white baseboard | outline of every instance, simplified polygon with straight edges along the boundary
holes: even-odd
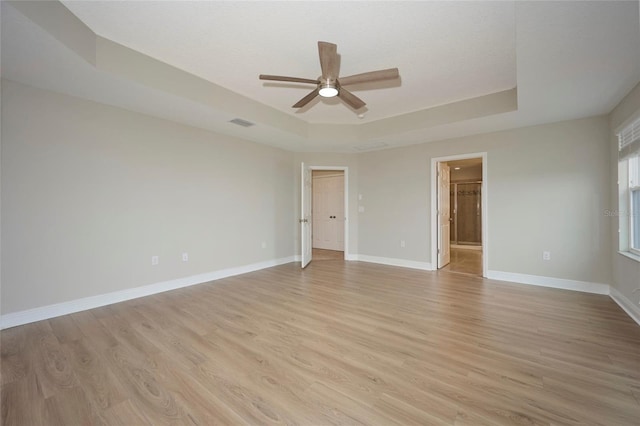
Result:
[[[283,258],[277,259],[231,268],[211,272],[143,286],[64,302],[31,309],[7,314],[0,316],[0,329],[8,328],[94,308],[185,287],[204,283],[259,270],[295,261],[295,255]]]
[[[353,255],[348,253],[345,253],[344,256],[344,260],[349,261],[357,260],[357,255]],[[295,255],[294,257],[294,261],[296,262],[300,262],[301,260],[301,255]]]
[[[416,261],[403,259],[381,257],[358,254],[354,255],[350,255],[351,259],[348,260],[353,260],[387,265],[392,266],[396,266],[423,270],[432,271],[433,269],[431,263],[427,262]]]
[[[8,328],[107,305],[189,286],[200,284],[288,263],[300,261],[300,256],[296,255],[283,258],[266,261],[177,279],[85,298],[59,303],[12,313],[0,315],[0,329]],[[563,289],[608,295],[633,319],[640,325],[640,308],[614,288],[604,284],[498,271],[488,271],[487,278],[496,280]],[[401,259],[355,254],[348,254],[344,259],[352,261],[359,261],[424,270],[433,271],[432,263]]]
[[[610,285],[606,284],[573,280],[533,275],[499,271],[488,270],[486,278],[495,280],[547,287],[570,290],[591,293],[608,295],[610,290]]]
[[[621,293],[615,288],[611,286],[610,291],[610,296],[630,317],[640,326],[640,306],[634,303]]]

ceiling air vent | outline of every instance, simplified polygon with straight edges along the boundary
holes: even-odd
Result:
[[[383,142],[372,142],[372,143],[356,146],[354,148],[355,150],[362,151],[366,151],[380,149],[388,146],[388,144]]]
[[[228,122],[244,127],[250,127],[255,125],[256,124],[239,118],[235,118],[231,120]]]

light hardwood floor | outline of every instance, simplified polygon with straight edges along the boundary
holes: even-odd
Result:
[[[478,276],[482,276],[482,251],[468,248],[452,248],[450,250],[450,263],[441,269],[444,271],[472,274]]]
[[[571,424],[638,425],[640,420],[640,328],[606,296],[495,282],[458,274],[428,272],[356,262],[315,262],[303,271],[295,263],[1,331],[2,425],[269,424],[399,424],[444,425]]]
[[[322,249],[312,248],[312,257],[313,261],[328,261],[326,260],[335,261],[340,261],[344,260],[344,251],[339,251]]]

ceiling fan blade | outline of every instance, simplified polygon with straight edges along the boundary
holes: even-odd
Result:
[[[345,89],[340,87],[338,95],[339,99],[340,98],[351,107],[356,110],[366,105],[364,101]]]
[[[337,44],[319,41],[318,44],[320,63],[322,71],[322,78],[325,80],[335,81],[338,77],[338,68],[339,64],[337,52]]]
[[[307,83],[310,84],[317,84],[320,82],[317,80],[285,76],[267,75],[261,74],[258,79],[265,80],[279,81],[288,82]]]
[[[399,77],[399,72],[397,68],[388,69],[363,73],[341,78],[339,80],[340,85],[342,86],[383,80],[394,79]]]
[[[317,95],[318,97],[319,89],[317,88],[311,92],[300,100],[295,104],[294,103],[293,108],[299,108],[303,107],[313,100]]]

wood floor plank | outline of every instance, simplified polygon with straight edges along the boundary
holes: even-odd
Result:
[[[86,338],[62,345],[66,354],[71,363],[85,398],[91,401],[93,405],[102,411],[114,405],[118,404],[126,399],[126,392],[108,367],[107,362]]]
[[[206,362],[194,368],[192,375],[204,388],[215,390],[218,399],[249,424],[296,424],[301,423],[293,418],[290,413],[281,407],[275,405],[267,399],[269,395],[262,395],[254,390],[246,378],[237,374],[233,375],[219,366]]]
[[[53,318],[48,321],[51,328],[54,334],[60,343],[67,343],[82,339],[83,335],[81,330],[70,315],[66,315],[59,317]]]
[[[190,345],[184,343],[182,338],[171,333],[166,329],[162,328],[150,320],[141,323],[133,324],[132,327],[134,329],[162,352],[171,358],[173,363],[179,363],[183,368],[188,369],[206,360],[206,355],[199,352]]]
[[[580,386],[553,378],[545,378],[545,392],[556,395],[560,400],[578,405],[582,405],[584,412],[588,414],[591,419],[596,419],[602,423],[617,424],[631,424],[638,421],[640,417],[635,413],[636,407],[635,401],[629,399],[627,394],[621,393],[604,392],[599,388]]]
[[[351,425],[386,424],[393,423],[392,419],[375,412],[372,407],[350,397],[350,395],[339,390],[326,383],[318,382],[314,382],[305,392],[305,398],[311,400],[314,404],[323,424],[347,424]]]
[[[128,397],[135,401],[142,411],[143,415],[154,424],[169,424],[186,425],[193,424],[175,398],[168,390],[166,384],[157,371],[157,363],[142,354],[136,354],[134,350],[123,345],[118,345],[108,350],[108,360],[115,375],[128,390]]]
[[[313,262],[303,270],[293,263],[1,331],[1,424],[6,425],[65,425],[72,424],[137,425],[281,424],[576,425],[637,425],[640,418],[640,328],[607,296],[497,282],[463,274],[422,271],[356,262],[332,261]]]
[[[118,346],[123,345],[128,347],[137,352],[149,355],[160,352],[160,349],[158,348],[145,337],[135,330],[134,326],[139,323],[144,322],[144,318],[132,309],[126,310],[122,306],[110,305],[110,315],[102,316],[99,320],[102,324],[118,342]]]
[[[117,426],[146,425],[150,425],[152,424],[136,406],[132,403],[130,399],[128,399],[120,403],[112,406],[105,410],[104,417],[106,423],[110,425]]]
[[[376,413],[381,413],[385,417],[391,419],[396,423],[402,425],[448,425],[452,424],[458,412],[452,404],[442,404],[440,400],[424,393],[417,393],[412,395],[411,398],[404,398],[398,394],[392,395],[384,393],[376,402],[373,407]],[[419,397],[429,397],[428,401]]]
[[[84,338],[90,339],[92,347],[102,354],[105,350],[118,344],[118,340],[113,335],[99,320],[96,314],[101,308],[80,312],[69,315],[81,331]]]
[[[24,357],[26,341],[26,334],[19,328],[15,328],[6,330],[0,334],[0,386],[25,378],[27,373],[27,366]]]
[[[95,407],[88,401],[84,392],[80,387],[73,387],[64,390],[45,400],[45,408],[47,415],[47,420],[48,424],[61,425],[69,425],[73,424],[102,426],[106,424],[101,410],[95,410]]]
[[[7,384],[3,384],[1,394],[1,413],[2,417],[0,423],[5,426],[40,425],[45,425],[49,424],[45,407],[45,401],[38,387],[37,377],[34,373],[24,378]]]
[[[47,399],[62,391],[70,389],[77,385],[77,379],[72,366],[68,359],[62,346],[53,332],[48,321],[44,321],[26,325],[27,333],[27,343],[24,355],[27,361],[28,375],[35,375],[37,379],[38,389],[41,393],[43,398]]]
[[[232,409],[225,404],[210,390],[201,385],[193,376],[193,369],[176,368],[171,354],[159,353],[154,358],[154,369],[155,377],[162,385],[166,391],[175,401],[187,423],[196,425],[221,424],[240,424],[244,422]],[[148,413],[145,417],[152,417]]]

